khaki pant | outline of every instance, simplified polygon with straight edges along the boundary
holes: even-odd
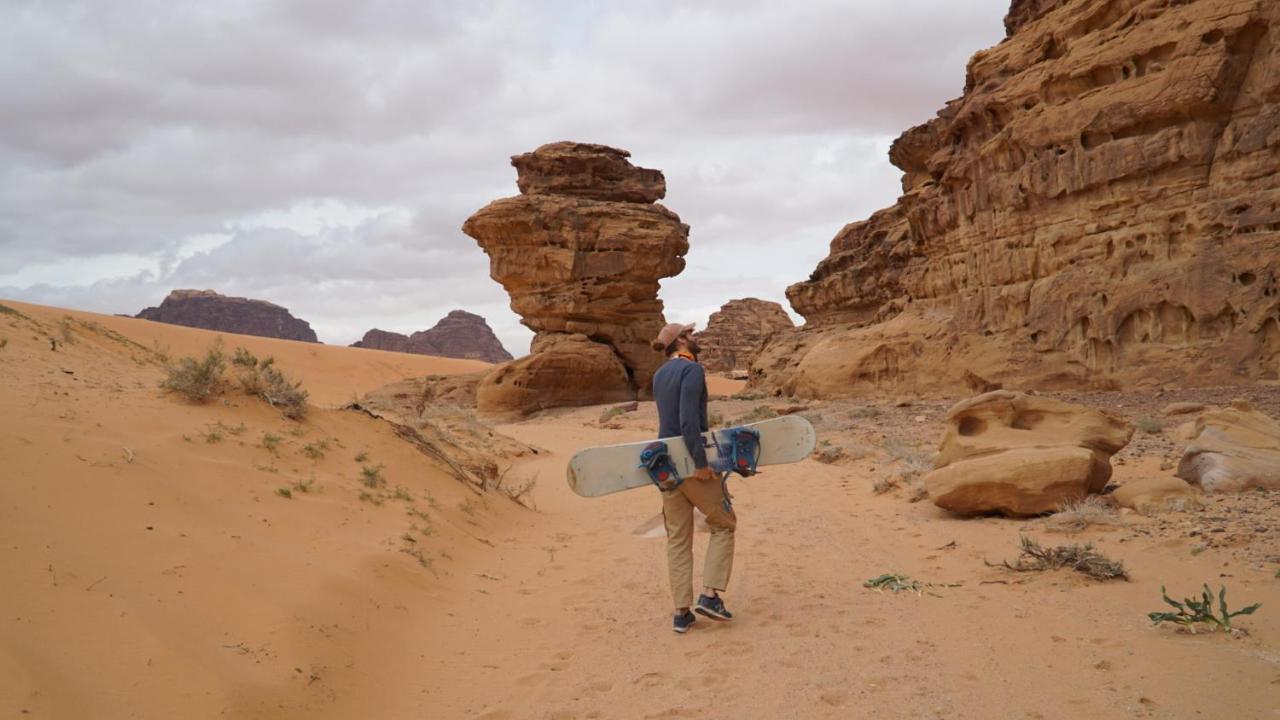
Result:
[[[728,503],[721,484],[718,480],[700,480],[690,477],[675,490],[662,493],[664,518],[667,535],[668,562],[671,587],[675,608],[687,608],[693,604],[693,564],[694,506],[706,515],[711,535],[704,563],[704,585],[723,592],[727,587],[732,569],[736,515]]]

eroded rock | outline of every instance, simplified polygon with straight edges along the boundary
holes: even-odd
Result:
[[[889,159],[905,172],[899,203],[843,228],[810,278],[787,289],[793,308],[807,319],[805,330],[781,334],[759,355],[750,375],[753,388],[826,397],[964,392],[966,371],[995,384],[1052,389],[1101,389],[1232,384],[1280,377],[1280,42],[1280,3],[1257,0],[1200,0],[1189,2],[1014,0],[1006,22],[1010,37],[969,62],[964,93],[925,124],[908,130],[893,144]]]
[[[1280,490],[1280,423],[1253,408],[1246,402],[1235,401],[1230,408],[1213,410],[1204,413],[1195,421],[1194,434],[1183,454],[1176,475],[1212,493],[1238,492],[1253,488]]]
[[[705,328],[698,335],[702,350],[699,360],[709,372],[728,372],[747,369],[764,342],[775,332],[794,328],[794,323],[779,303],[752,298],[731,300],[710,316]]]
[[[494,363],[504,362],[512,359],[512,355],[505,349],[483,317],[463,310],[453,310],[430,329],[416,332],[410,335],[374,329],[367,332],[360,341],[353,343],[351,347],[358,347],[443,357],[481,360]]]
[[[1177,477],[1159,476],[1138,478],[1128,481],[1111,493],[1112,498],[1118,506],[1132,509],[1144,515],[1152,515],[1168,511],[1179,511],[1195,509],[1201,507],[1200,490]]]
[[[308,323],[291,315],[286,308],[266,301],[222,295],[212,290],[177,289],[171,292],[158,307],[149,307],[138,313],[136,317],[159,322],[232,333],[318,343],[317,336]]]
[[[626,190],[638,184],[653,188],[652,171],[629,167],[625,151],[577,143],[556,143],[512,159],[521,177],[522,195],[494,201],[471,216],[462,227],[490,256],[490,273],[510,294],[512,308],[535,334],[530,356],[496,369],[479,387],[478,406],[482,412],[512,413],[566,405],[579,405],[630,399],[648,391],[653,373],[664,359],[648,345],[665,323],[662,305],[657,296],[660,279],[680,273],[688,247],[688,226],[666,207],[641,201],[653,194]]]
[[[964,515],[996,513],[1012,516],[1028,516],[1050,512],[1102,489],[1113,474],[1109,458],[1127,444],[1134,430],[1126,421],[1109,413],[1048,398],[1001,390],[974,397],[952,407],[946,418],[947,427],[934,463],[934,470],[923,478],[931,500],[942,508]]]

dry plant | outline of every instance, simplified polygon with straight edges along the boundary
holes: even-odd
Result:
[[[1096,580],[1129,579],[1122,562],[1109,559],[1094,550],[1092,544],[1059,546],[1046,549],[1033,539],[1023,536],[1021,540],[1020,556],[1011,564],[1007,561],[1002,562],[1002,567],[1021,572],[1051,570],[1061,568],[1070,568]]]
[[[1163,432],[1163,424],[1159,419],[1149,416],[1145,416],[1140,418],[1136,421],[1136,425],[1139,430],[1148,434],[1157,434]]]
[[[279,409],[284,417],[295,420],[300,420],[306,417],[308,393],[301,388],[301,382],[290,382],[279,369],[275,367],[273,358],[259,359],[242,347],[236,347],[232,362],[239,369],[242,388],[249,394],[259,397],[273,407]]]
[[[328,442],[323,439],[304,444],[302,450],[305,455],[314,460],[319,460],[323,458],[325,453],[328,449]]]
[[[171,392],[176,392],[192,402],[203,403],[223,389],[223,375],[226,366],[220,342],[216,342],[203,359],[198,360],[192,357],[185,357],[166,366],[166,377],[161,383],[162,389]]]
[[[896,594],[903,591],[913,592],[918,595],[922,595],[926,588],[930,587],[930,584],[908,578],[908,576],[894,573],[887,573],[863,582],[864,587],[879,591],[890,590]]]
[[[370,488],[378,488],[383,486],[387,483],[382,473],[383,465],[380,464],[376,466],[362,465],[361,471],[360,482],[364,485]]]
[[[737,418],[728,424],[731,426],[737,427],[760,421],[777,417],[778,414],[776,409],[768,405],[758,405],[743,416]]]
[[[521,482],[506,485],[506,478],[512,467],[508,466],[505,470],[498,474],[491,488],[486,485],[482,489],[491,489],[498,492],[517,503],[531,510],[536,510],[536,506],[533,500],[531,492],[536,485],[538,480],[537,474]]]
[[[1125,523],[1112,504],[1106,499],[1097,495],[1090,495],[1077,501],[1069,501],[1061,505],[1059,511],[1047,518],[1045,522],[1049,529],[1054,531],[1072,533],[1079,532],[1091,526],[1121,526]]]

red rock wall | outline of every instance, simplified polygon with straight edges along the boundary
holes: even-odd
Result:
[[[753,384],[782,393],[850,395],[907,391],[948,393],[963,387],[966,373],[1019,387],[1102,387],[1237,383],[1280,376],[1280,3],[1263,0],[1015,0],[1006,21],[1011,37],[969,61],[965,92],[928,123],[906,131],[891,148],[890,159],[905,172],[899,203],[842,229],[810,278],[787,289],[792,306],[808,320],[806,328],[767,349],[753,368]]]

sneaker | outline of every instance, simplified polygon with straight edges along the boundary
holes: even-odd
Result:
[[[696,611],[697,613],[718,621],[727,621],[732,620],[733,616],[725,607],[722,598],[715,596],[700,595],[697,602]]]
[[[673,628],[674,632],[682,634],[688,631],[692,625],[696,622],[696,617],[691,611],[686,610],[683,614],[673,616]]]

